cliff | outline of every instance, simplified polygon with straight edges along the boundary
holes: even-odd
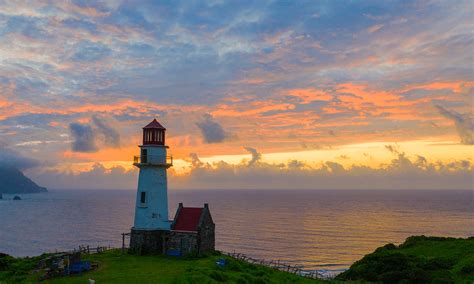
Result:
[[[45,188],[37,185],[37,184],[27,177],[19,170],[15,168],[7,167],[0,167],[0,194],[5,194],[3,193],[11,194],[32,193],[36,193],[45,192],[48,190]]]

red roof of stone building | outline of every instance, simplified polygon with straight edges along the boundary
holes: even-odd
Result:
[[[182,207],[181,207],[177,213],[178,215],[174,224],[173,229],[173,230],[182,231],[197,231],[201,215],[204,208]]]
[[[155,118],[154,120],[144,127],[143,129],[162,129],[166,130]]]

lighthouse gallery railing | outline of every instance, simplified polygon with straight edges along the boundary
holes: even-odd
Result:
[[[172,166],[173,164],[173,157],[170,155],[144,155],[134,156],[134,160],[133,164],[136,165],[151,165],[168,166]]]

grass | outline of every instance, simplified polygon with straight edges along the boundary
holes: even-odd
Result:
[[[312,280],[288,273],[271,269],[263,266],[251,264],[218,254],[200,258],[175,258],[163,256],[142,256],[122,254],[120,250],[112,250],[99,254],[87,255],[83,258],[99,264],[99,269],[80,275],[50,279],[43,283],[88,283],[88,279],[94,279],[98,283],[320,283],[325,281]],[[329,282],[334,283],[341,281],[355,281],[359,283],[373,282],[386,283],[474,283],[474,237],[463,239],[417,236],[408,238],[402,245],[389,244],[377,249],[352,265],[349,270],[339,275],[336,280]],[[33,283],[39,280],[42,272],[34,272],[40,259],[47,255],[30,258],[16,258],[0,255],[0,283]],[[223,257],[229,261],[225,268],[218,268],[214,262]]]
[[[463,239],[435,237],[415,236],[409,238],[402,244],[398,246],[391,244],[386,245],[380,248],[356,262],[346,271],[338,276],[337,279],[342,280],[368,281],[372,282],[395,283],[474,283],[474,237]]]
[[[122,254],[120,250],[111,250],[100,254],[88,255],[83,258],[99,264],[99,269],[80,275],[50,279],[42,283],[88,283],[88,279],[94,279],[98,283],[318,283],[318,281],[309,279],[288,273],[271,269],[263,266],[250,264],[223,255],[213,255],[201,258],[175,258],[163,256],[141,256]],[[39,278],[39,273],[29,273],[34,269],[39,258],[32,258],[28,259],[15,259],[7,272],[0,272],[0,283],[21,282],[36,282]],[[220,268],[215,264],[216,260],[223,257],[228,258],[228,263],[226,267]],[[19,265],[24,268],[18,270],[14,267]]]

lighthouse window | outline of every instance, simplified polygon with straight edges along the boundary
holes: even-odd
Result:
[[[146,192],[141,192],[140,198],[140,202],[141,204],[145,204],[146,202]]]
[[[141,163],[147,163],[147,149],[141,149]]]

